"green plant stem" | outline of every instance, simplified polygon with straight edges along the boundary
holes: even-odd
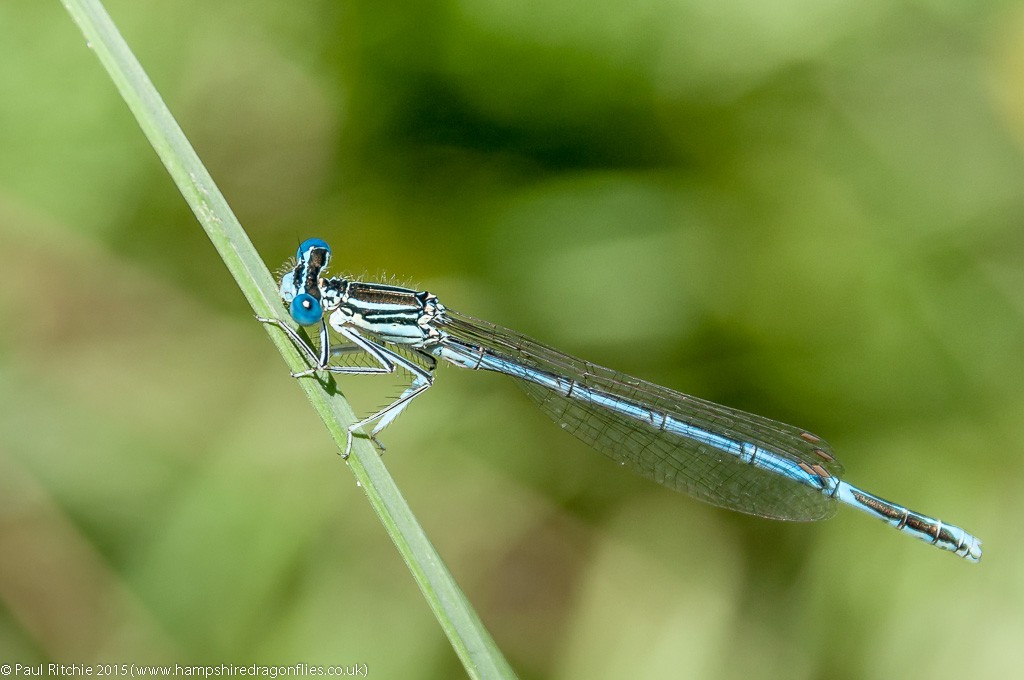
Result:
[[[61,0],[108,73],[257,315],[274,317],[280,310],[278,291],[272,277],[225,200],[99,0]],[[516,677],[423,531],[372,445],[365,439],[357,438],[348,464],[412,574],[471,678]],[[340,449],[345,446],[347,425],[357,419],[341,395],[328,393],[317,380],[297,380]],[[283,334],[272,328],[267,329],[292,372],[306,369],[302,357]]]

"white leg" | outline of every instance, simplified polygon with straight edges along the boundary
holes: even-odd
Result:
[[[347,427],[347,440],[343,458],[347,459],[350,454],[355,430],[375,421],[379,421],[369,436],[380,448],[384,448],[376,438],[377,434],[390,424],[409,404],[416,397],[432,385],[436,361],[431,355],[418,352],[428,363],[428,368],[423,368],[390,349],[361,335],[356,329],[348,327],[336,328],[337,332],[355,345],[331,348],[326,321],[321,321],[320,336],[320,353],[316,352],[291,326],[277,319],[257,317],[260,322],[274,325],[281,328],[314,365],[308,370],[292,374],[295,378],[313,375],[319,371],[357,375],[394,373],[399,366],[413,375],[412,383],[395,401],[377,412]],[[378,366],[361,367],[333,366],[329,364],[330,356],[346,352],[363,350],[378,362]]]
[[[358,349],[364,351],[376,360],[380,366],[360,367],[333,366],[329,364],[331,353],[339,353],[330,347],[326,321],[321,321],[320,334],[320,350],[319,354],[289,325],[278,319],[257,317],[258,321],[276,326],[284,331],[298,348],[304,353],[313,365],[311,369],[291,374],[295,378],[311,376],[320,371],[342,374],[386,374],[395,372],[395,364],[386,357],[392,353],[388,350],[380,351],[379,346],[375,344],[370,344],[360,335],[348,332],[348,329],[338,331],[345,337],[354,343]]]
[[[410,386],[392,403],[375,413],[362,419],[348,427],[348,439],[343,458],[349,458],[354,431],[374,421],[379,421],[369,436],[383,451],[383,447],[375,436],[388,425],[410,404],[413,399],[421,394],[433,384],[433,373],[436,367],[436,361],[428,355],[422,355],[430,359],[429,368],[423,368],[400,355],[375,342],[362,337],[353,329],[349,329],[352,335],[344,334],[355,342],[357,341],[351,335],[358,337],[361,342],[372,346],[383,355],[383,358],[401,367],[413,375],[413,380]]]

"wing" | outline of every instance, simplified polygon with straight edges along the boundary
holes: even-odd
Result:
[[[449,310],[437,323],[452,338],[470,347],[483,349],[476,366],[514,376],[520,386],[560,427],[635,473],[693,497],[715,505],[763,517],[788,520],[818,520],[834,515],[837,504],[820,490],[745,461],[735,453],[748,444],[809,469],[814,465],[839,478],[843,470],[826,441],[800,428],[693,397],[579,359],[504,328]],[[583,386],[567,396],[551,384]],[[681,423],[680,427],[665,429],[665,422]]]

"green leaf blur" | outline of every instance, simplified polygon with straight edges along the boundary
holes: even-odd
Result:
[[[1024,10],[1012,3],[649,0],[641,3],[362,2],[120,2],[107,6],[272,269],[304,238],[319,235],[335,247],[335,273],[393,277],[435,292],[446,305],[507,326],[591,360],[696,395],[803,426],[831,441],[858,486],[963,526],[985,540],[986,556],[975,568],[850,511],[815,525],[776,523],[715,510],[628,475],[561,432],[502,378],[441,368],[435,387],[384,433],[385,462],[505,654],[523,678],[680,677],[720,678],[1009,677],[1024,665],[1024,547],[1016,531],[1024,508],[1024,380]],[[0,461],[0,663],[365,664],[376,677],[457,678],[462,667],[318,422],[121,101],[58,3],[12,0],[0,10]],[[340,385],[348,393],[376,387],[356,378]]]

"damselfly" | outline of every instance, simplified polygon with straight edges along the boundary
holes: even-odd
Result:
[[[982,554],[981,541],[965,531],[860,490],[840,478],[844,470],[825,441],[803,429],[696,398],[581,360],[517,333],[445,308],[433,294],[395,286],[322,276],[331,258],[330,246],[321,239],[308,239],[299,246],[295,263],[282,276],[280,292],[293,320],[301,326],[319,326],[319,348],[313,348],[294,328],[278,319],[258,319],[282,328],[313,365],[294,377],[310,376],[320,371],[342,374],[388,374],[400,368],[413,376],[410,386],[392,403],[349,427],[345,458],[351,450],[353,433],[373,422],[372,440],[416,398],[432,385],[438,359],[465,368],[511,375],[548,416],[573,435],[639,475],[711,504],[767,518],[804,521],[828,518],[841,502],[881,519],[898,530],[977,563]],[[337,365],[331,361],[337,353],[363,351],[374,365],[362,366]],[[332,347],[328,326],[350,344]]]

